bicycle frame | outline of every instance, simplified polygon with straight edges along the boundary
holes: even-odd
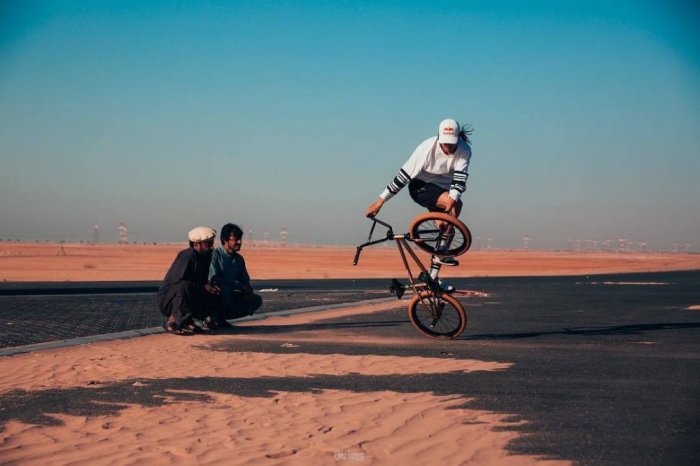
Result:
[[[388,241],[395,241],[399,250],[403,264],[408,275],[411,288],[413,289],[414,293],[419,294],[421,289],[428,289],[439,296],[443,293],[436,280],[432,279],[428,271],[410,246],[408,242],[415,242],[408,233],[402,234],[394,234],[392,226],[376,218],[371,218],[373,224],[370,230],[368,241],[356,247],[356,253],[353,261],[353,265],[357,265],[361,251],[365,247],[382,243]],[[377,240],[372,240],[373,233],[377,223],[387,228],[387,232],[385,237]],[[417,282],[414,277],[407,257],[407,253],[420,269]]]
[[[438,225],[437,230],[421,228],[425,224],[443,222],[458,228],[464,240],[461,244],[450,250],[445,256],[449,257],[449,253],[462,254],[469,248],[471,236],[468,229],[464,224],[441,213],[429,213],[416,216],[409,227],[409,233],[395,234],[391,225],[373,217],[368,240],[364,243],[357,246],[353,265],[357,265],[361,252],[365,247],[393,240],[396,244],[411,285],[404,285],[393,278],[390,290],[398,299],[402,298],[405,291],[410,287],[415,294],[408,304],[409,319],[414,327],[422,334],[432,338],[445,339],[454,339],[466,329],[467,317],[463,305],[450,294],[456,292],[453,288],[450,292],[443,290],[438,279],[432,277],[411,246],[410,242],[434,257],[437,252],[435,244],[440,244],[444,233]],[[372,239],[377,223],[387,229],[386,235],[379,239]],[[410,262],[412,260],[420,271],[415,278]],[[436,232],[437,236],[431,234]]]

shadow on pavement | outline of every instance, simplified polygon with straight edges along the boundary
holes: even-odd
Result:
[[[516,333],[470,335],[460,339],[467,340],[490,340],[511,339],[534,338],[552,335],[592,336],[615,335],[639,335],[662,330],[674,330],[695,329],[700,328],[700,323],[656,323],[654,324],[640,324],[615,326],[583,327],[565,328],[559,331],[528,332]]]

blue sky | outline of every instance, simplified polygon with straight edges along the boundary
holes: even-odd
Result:
[[[363,213],[420,142],[435,133],[440,120],[449,116],[474,126],[473,155],[462,218],[483,243],[490,237],[494,247],[519,247],[526,233],[536,248],[567,248],[569,239],[627,239],[647,242],[649,249],[670,249],[673,243],[691,243],[694,251],[700,251],[700,46],[700,9],[689,1],[556,1],[294,2],[0,1],[0,238],[90,240],[94,223],[99,223],[103,240],[116,240],[118,222],[126,222],[135,241],[181,240],[192,226],[238,222],[256,238],[267,230],[274,239],[283,225],[294,242],[353,244],[364,240],[369,225]],[[420,210],[404,191],[385,206],[380,215],[402,231]]]

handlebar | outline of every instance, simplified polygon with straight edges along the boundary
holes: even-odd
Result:
[[[375,217],[371,217],[370,219],[373,223],[370,229],[369,236],[367,242],[357,246],[355,256],[354,255],[353,265],[356,266],[358,262],[359,258],[361,252],[364,247],[369,246],[390,240],[394,239],[393,227],[387,223],[382,221]],[[372,236],[377,223],[387,228],[387,232],[384,238],[372,241]]]
[[[371,217],[373,218],[369,218],[373,221],[373,224],[370,231],[370,239],[372,234],[372,233],[377,223],[378,223],[387,228],[388,232],[386,233],[393,235],[393,227],[387,223],[382,221],[375,217]]]
[[[356,248],[356,252],[353,261],[353,265],[356,266],[358,262],[361,251],[363,246],[359,246]]]

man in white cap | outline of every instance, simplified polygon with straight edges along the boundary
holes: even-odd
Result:
[[[454,119],[445,119],[439,124],[438,135],[428,138],[419,145],[376,201],[370,205],[366,213],[366,217],[374,217],[380,210],[385,202],[389,200],[408,184],[410,196],[415,202],[433,212],[443,212],[458,217],[462,209],[461,195],[465,191],[471,154],[470,140],[471,128],[462,126]],[[458,265],[457,261],[450,257],[440,258],[435,256],[432,260],[431,269],[431,277],[435,279],[442,265]]]
[[[177,335],[184,335],[193,333],[199,329],[194,324],[194,318],[203,321],[214,313],[214,318],[219,305],[218,295],[221,291],[208,283],[208,274],[216,231],[208,227],[196,227],[188,233],[189,247],[179,252],[160,286],[157,295],[157,306],[160,312],[168,318],[166,328],[168,332]]]

